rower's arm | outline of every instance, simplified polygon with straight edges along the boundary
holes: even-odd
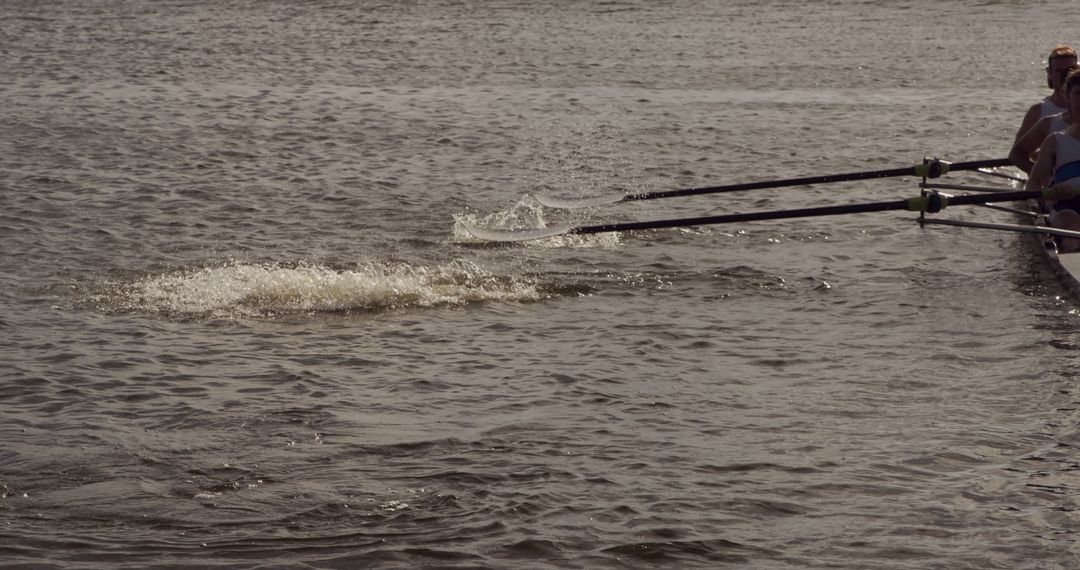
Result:
[[[1041,117],[1041,103],[1036,103],[1029,108],[1025,115],[1021,125],[1014,137],[1014,142],[1018,141],[1025,134],[1030,130]]]
[[[1034,165],[1033,157],[1048,134],[1051,120],[1045,117],[1040,119],[1029,129],[1015,141],[1008,158],[1013,165],[1027,173],[1030,173]]]
[[[1040,190],[1049,186],[1053,175],[1053,168],[1056,158],[1056,137],[1048,135],[1039,148],[1038,155],[1026,184],[1026,189],[1031,190]]]

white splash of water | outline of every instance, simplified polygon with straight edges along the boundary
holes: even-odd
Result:
[[[524,231],[548,228],[548,222],[544,216],[544,208],[531,197],[525,196],[510,208],[484,215],[466,213],[454,215],[454,222],[451,239],[452,243],[487,243],[474,236],[465,228],[464,224],[488,230],[507,231]],[[590,247],[613,247],[621,243],[618,232],[586,235],[565,234],[517,242],[523,246],[545,248]],[[569,224],[560,221],[560,226]]]
[[[350,269],[339,269],[313,264],[265,264],[235,263],[151,276],[121,287],[113,303],[121,309],[152,312],[184,317],[261,317],[287,314],[328,312],[347,313],[416,307],[455,306],[484,301],[534,301],[546,297],[536,283],[521,277],[503,277],[492,274],[469,262],[460,260],[434,267],[419,267],[406,264],[366,263]]]

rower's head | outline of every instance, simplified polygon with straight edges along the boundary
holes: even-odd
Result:
[[[1066,106],[1071,116],[1074,117],[1080,116],[1080,67],[1072,71],[1067,77],[1064,82],[1064,93]]]
[[[1066,45],[1059,45],[1052,50],[1049,55],[1046,69],[1048,88],[1057,89],[1060,87],[1060,73],[1073,66],[1077,66],[1078,61],[1076,49]]]

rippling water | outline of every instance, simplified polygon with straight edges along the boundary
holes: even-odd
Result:
[[[966,161],[1004,156],[1025,108],[1043,94],[1042,58],[1055,43],[1077,41],[1066,2],[641,2],[248,2],[34,2],[0,3],[0,238],[0,437],[0,562],[13,568],[290,567],[321,568],[1073,568],[1078,555],[1077,304],[1028,243],[1012,235],[916,226],[910,214],[876,214],[553,239],[505,246],[471,240],[459,221],[501,228],[638,220],[893,199],[917,193],[913,180],[898,179],[640,202],[574,211],[542,209],[534,193],[589,196],[898,167],[932,156]],[[948,217],[1013,221],[1002,212],[959,209]],[[956,181],[994,182],[964,173]]]

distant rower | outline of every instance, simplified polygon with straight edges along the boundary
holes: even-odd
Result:
[[[1014,138],[1014,142],[1018,140],[1033,127],[1039,119],[1065,111],[1067,104],[1063,93],[1060,93],[1063,72],[1077,65],[1077,51],[1068,45],[1059,45],[1052,50],[1048,57],[1046,70],[1048,87],[1053,89],[1053,93],[1029,108],[1024,117],[1023,121]]]
[[[1064,130],[1073,123],[1074,117],[1067,108],[1062,112],[1045,116],[1037,120],[1033,126],[1015,140],[1009,155],[1009,159],[1011,163],[1025,172],[1030,173],[1035,161],[1035,155],[1042,142],[1052,133]],[[1059,85],[1053,95],[1065,101],[1065,82],[1068,75],[1080,66],[1075,65],[1058,74]],[[1044,109],[1051,105],[1043,104]]]

